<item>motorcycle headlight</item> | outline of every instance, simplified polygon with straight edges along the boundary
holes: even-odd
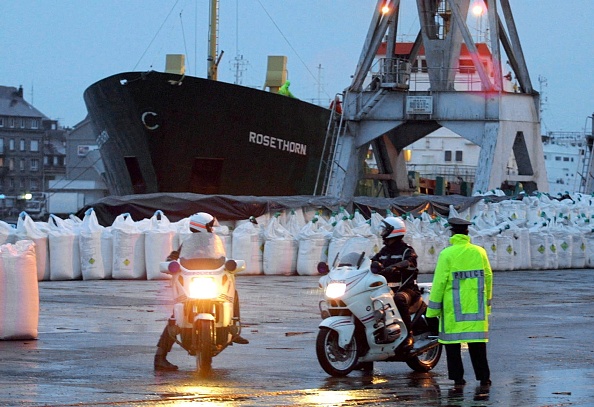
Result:
[[[217,285],[213,277],[193,277],[190,282],[189,287],[189,294],[190,298],[197,299],[210,299],[218,297],[218,292]]]
[[[326,292],[325,293],[327,297],[334,299],[343,296],[346,290],[346,283],[340,282],[330,282],[326,288]]]

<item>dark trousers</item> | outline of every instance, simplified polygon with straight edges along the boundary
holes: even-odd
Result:
[[[410,305],[418,300],[419,294],[413,290],[407,289],[403,289],[394,294],[394,301],[406,328],[407,328],[409,335],[412,329],[411,324],[411,318],[409,309]]]
[[[170,335],[168,329],[169,321],[167,325],[164,329],[160,337],[158,342],[157,347],[162,349],[166,353],[170,352],[175,341],[175,339]],[[239,319],[240,314],[238,293],[239,292],[235,291],[234,308],[234,317],[237,317]],[[175,318],[172,314],[171,319]]]
[[[490,380],[490,372],[487,359],[486,342],[477,342],[475,343],[468,343],[469,352],[476,380]],[[448,378],[451,380],[462,380],[464,375],[464,370],[461,353],[461,343],[456,343],[452,344],[444,344],[447,356]]]

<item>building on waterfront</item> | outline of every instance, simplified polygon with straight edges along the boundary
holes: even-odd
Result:
[[[87,174],[87,170],[80,169],[81,164],[69,144],[69,138],[73,133],[76,138],[82,130],[61,127],[58,121],[49,118],[24,99],[22,86],[18,88],[5,86],[0,86],[0,219],[14,220],[21,211],[26,211],[32,218],[39,219],[45,218],[49,213],[49,201],[59,193],[67,190],[69,185],[73,185],[75,178],[68,180],[67,173],[68,168],[79,166],[79,171]],[[95,178],[91,187],[90,202],[105,195],[105,187],[101,179],[101,175],[96,172],[88,177]],[[84,197],[78,196],[76,201],[82,208],[86,203]],[[73,171],[75,177],[83,176]],[[85,141],[84,145],[91,145],[95,142],[90,143]]]

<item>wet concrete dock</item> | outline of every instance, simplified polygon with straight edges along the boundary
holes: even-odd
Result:
[[[462,391],[455,390],[447,377],[445,353],[435,370],[427,374],[413,373],[405,363],[377,363],[371,376],[356,371],[344,378],[331,378],[320,368],[315,355],[315,339],[319,324],[317,277],[295,276],[238,276],[238,284],[245,327],[242,335],[252,342],[247,345],[234,345],[213,359],[213,373],[205,377],[195,372],[195,360],[176,345],[168,358],[181,367],[177,373],[156,373],[152,366],[156,342],[171,310],[168,282],[119,280],[40,282],[40,306],[39,339],[26,341],[0,341],[0,406],[278,406],[293,405],[316,406],[378,406],[382,405],[439,406],[594,406],[594,349],[592,342],[594,315],[594,270],[503,271],[495,273],[493,314],[491,320],[491,342],[487,345],[494,386],[487,392],[477,387],[468,356],[464,355],[467,385]],[[430,281],[430,275],[421,275],[421,281]]]

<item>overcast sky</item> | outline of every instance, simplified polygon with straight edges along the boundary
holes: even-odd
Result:
[[[47,116],[59,120],[62,125],[73,126],[87,116],[82,93],[91,84],[115,73],[137,70],[164,70],[166,54],[186,53],[188,74],[206,77],[206,65],[209,0],[19,0],[3,2],[0,27],[0,86],[23,86],[25,99]],[[219,70],[219,80],[234,83],[237,71],[233,66],[237,57],[242,56],[244,65],[242,85],[263,87],[267,55],[287,55],[291,92],[301,99],[313,101],[319,98],[325,101],[348,86],[360,55],[376,0],[220,0],[220,50],[224,51]],[[591,131],[594,100],[594,5],[592,0],[510,0],[533,87],[543,93],[543,131]],[[401,0],[400,39],[413,41],[418,29],[415,0]],[[487,25],[477,21],[473,34]]]

